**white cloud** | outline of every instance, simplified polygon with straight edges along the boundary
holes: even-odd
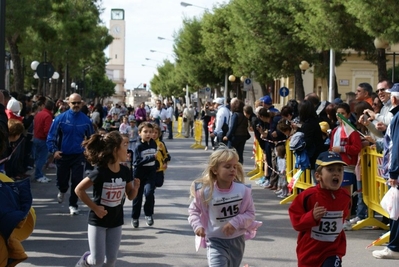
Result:
[[[169,39],[173,39],[173,34],[181,28],[182,20],[184,16],[188,17],[201,16],[204,10],[198,7],[211,8],[216,4],[223,1],[211,0],[203,0],[183,1],[198,6],[184,7],[180,5],[181,0],[103,0],[103,5],[104,11],[101,17],[107,27],[109,27],[110,11],[113,8],[120,8],[125,10],[126,32],[126,42],[125,75],[126,81],[125,88],[131,89],[137,86],[141,83],[145,83],[149,84],[150,79],[154,76],[156,69],[148,66],[155,66],[167,58],[172,61],[172,57],[168,55],[173,53],[173,42],[165,40],[160,40],[156,37],[163,37]],[[160,52],[151,53],[151,49]],[[149,67],[142,66],[142,64],[146,65]],[[153,60],[144,60],[148,58]],[[106,54],[108,57],[108,50]]]

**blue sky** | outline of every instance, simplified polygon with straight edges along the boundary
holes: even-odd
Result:
[[[126,32],[126,50],[125,67],[126,89],[132,89],[143,83],[149,84],[149,82],[156,72],[156,66],[166,58],[173,61],[173,41],[163,40],[159,40],[158,37],[163,37],[167,39],[173,40],[173,35],[181,28],[183,17],[191,18],[195,16],[201,16],[204,11],[201,7],[212,9],[215,4],[226,2],[215,0],[195,0],[183,1],[196,6],[183,7],[180,0],[103,0],[103,5],[104,11],[102,15],[102,19],[106,26],[109,27],[110,11],[113,8],[120,8],[125,10]],[[150,52],[150,50],[155,50],[159,52]],[[108,56],[108,50],[105,55]],[[148,58],[151,60],[144,59]]]

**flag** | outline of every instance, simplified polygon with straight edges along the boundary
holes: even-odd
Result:
[[[359,132],[353,124],[346,118],[341,114],[339,113],[337,113],[337,116],[341,119],[342,123],[341,138],[346,139],[344,138],[349,138],[349,137],[352,133],[356,131],[357,132],[361,135],[364,136],[361,132]]]

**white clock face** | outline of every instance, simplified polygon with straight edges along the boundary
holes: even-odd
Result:
[[[114,25],[116,26],[113,26],[111,30],[113,34],[120,34],[121,30],[121,27],[118,25]]]
[[[122,10],[113,10],[111,14],[111,19],[116,20],[122,20],[124,19],[124,15]]]

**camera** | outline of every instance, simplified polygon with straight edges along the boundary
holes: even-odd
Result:
[[[365,123],[368,119],[369,117],[370,119],[370,116],[366,111],[363,116],[363,120]]]

